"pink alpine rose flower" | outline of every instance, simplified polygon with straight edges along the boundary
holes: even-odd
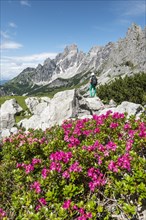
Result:
[[[65,209],[68,209],[70,207],[71,201],[72,200],[67,200],[65,201],[64,202],[62,207]]]

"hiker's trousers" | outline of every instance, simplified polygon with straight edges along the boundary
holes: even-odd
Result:
[[[96,89],[95,86],[93,86],[90,82],[89,92],[90,90],[90,97],[94,97],[96,93]]]

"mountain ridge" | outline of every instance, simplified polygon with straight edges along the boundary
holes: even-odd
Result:
[[[62,53],[57,54],[57,56],[53,59],[48,58],[44,61],[43,65],[39,64],[36,68],[29,67],[25,69],[16,77],[4,85],[1,89],[5,90],[6,89],[10,92],[21,95],[25,94],[35,94],[40,88],[43,92],[43,87],[47,89],[52,88],[67,87],[79,85],[88,80],[90,76],[91,71],[94,71],[98,77],[99,84],[103,84],[112,81],[115,77],[128,75],[132,75],[136,73],[142,72],[146,72],[146,63],[145,56],[146,44],[145,46],[146,38],[146,27],[144,30],[139,26],[133,23],[128,29],[125,38],[121,39],[114,43],[110,42],[104,46],[95,46],[90,49],[88,53],[86,53],[79,51],[77,45],[73,44],[66,47]]]

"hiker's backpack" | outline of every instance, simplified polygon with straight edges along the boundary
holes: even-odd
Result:
[[[94,86],[98,85],[97,84],[97,80],[96,76],[92,76],[91,80],[91,84]]]

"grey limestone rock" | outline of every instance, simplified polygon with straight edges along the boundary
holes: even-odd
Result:
[[[4,102],[1,106],[0,112],[2,113],[0,114],[6,113],[6,112],[11,114],[15,114],[22,111],[22,109],[18,103],[17,103],[16,99],[13,98],[13,99],[8,100]]]

